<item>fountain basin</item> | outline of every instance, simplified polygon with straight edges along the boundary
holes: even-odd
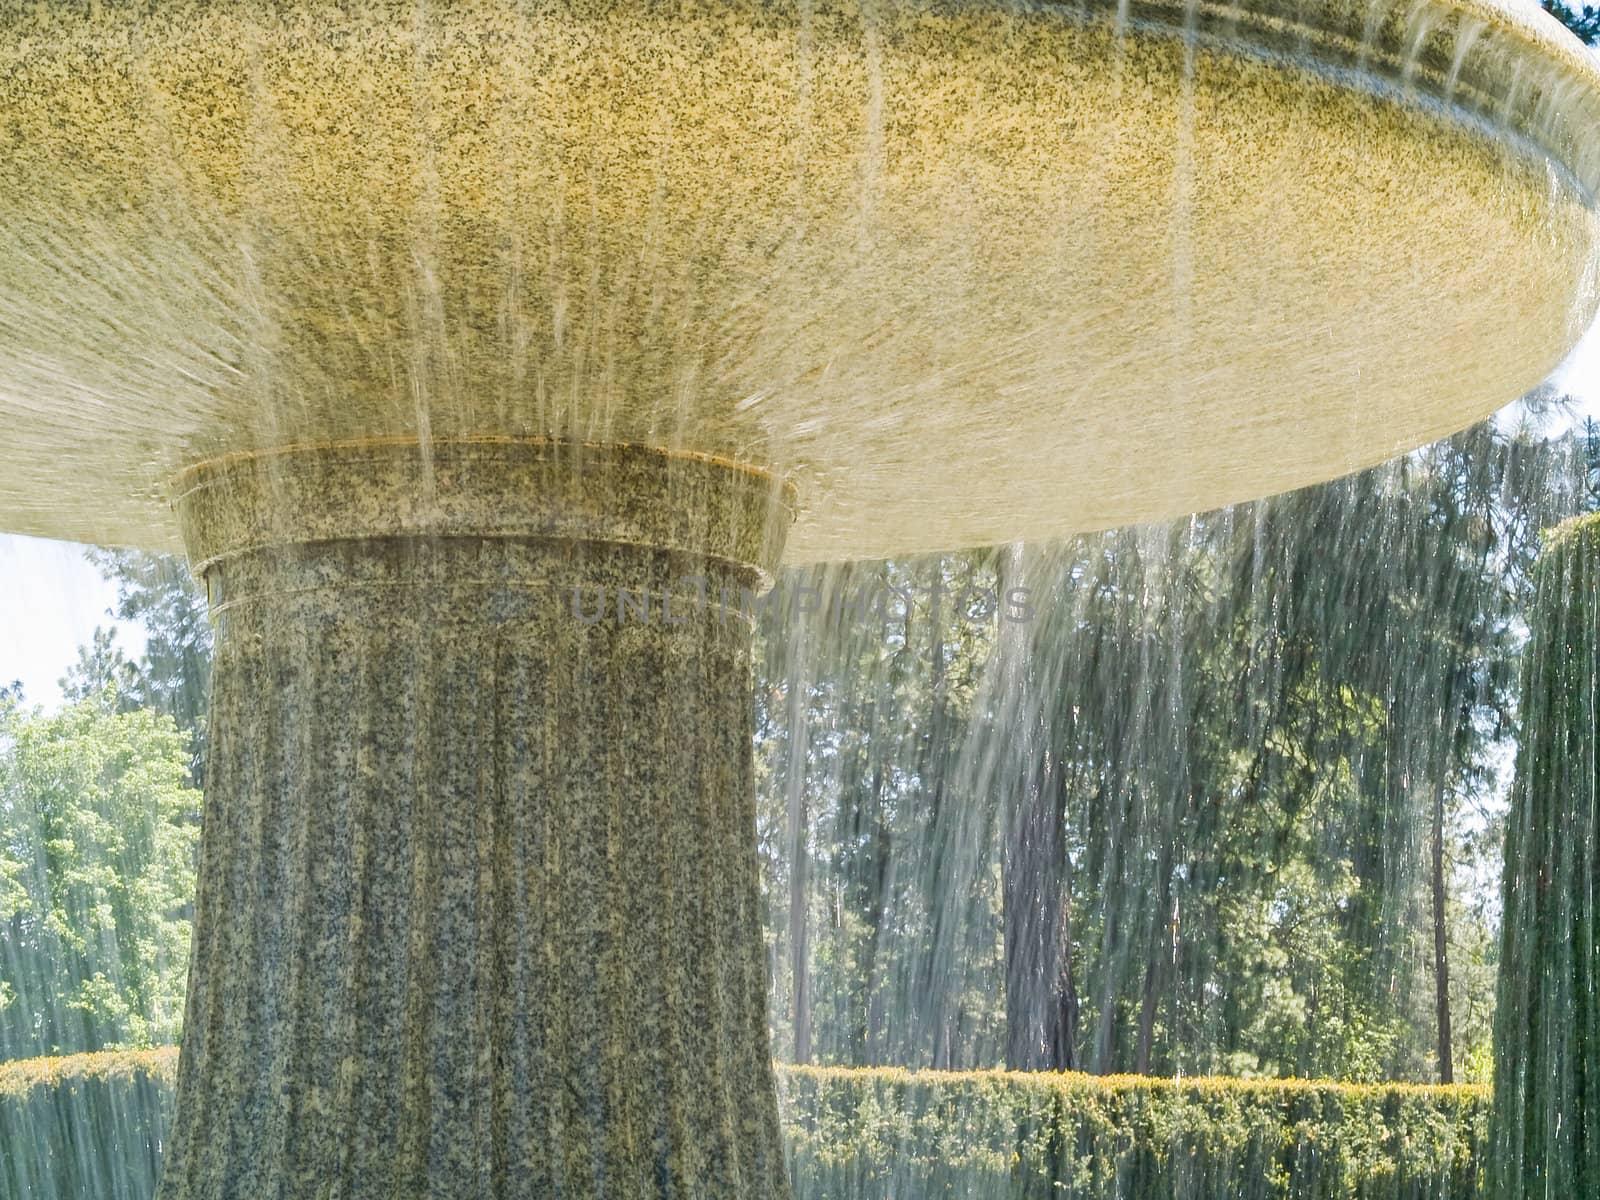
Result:
[[[188,464],[232,452],[374,437],[521,437],[652,445],[724,456],[793,480],[801,500],[791,559],[834,559],[1035,537],[1167,516],[1294,487],[1364,466],[1465,426],[1540,381],[1593,317],[1600,90],[1589,58],[1554,22],[1520,3],[1106,4],[699,0],[669,6],[587,0],[529,6],[229,2],[3,7],[0,16],[0,525],[18,532],[176,549],[166,481]]]

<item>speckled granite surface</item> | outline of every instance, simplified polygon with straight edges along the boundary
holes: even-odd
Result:
[[[1455,431],[1539,383],[1588,325],[1600,294],[1600,72],[1590,54],[1527,0],[105,0],[92,4],[0,0],[0,529],[105,542],[171,547],[177,539],[160,484],[187,463],[233,451],[379,435],[521,435],[662,445],[755,461],[799,487],[791,560],[824,561],[1046,537],[1186,513],[1326,479]]]
[[[549,449],[499,447],[491,456],[435,448],[457,471],[452,523],[396,517],[421,466],[416,448],[389,448],[365,459],[368,515],[392,526],[383,536],[329,538],[342,498],[279,523],[229,520],[275,493],[285,476],[337,478],[326,462],[244,460],[193,475],[182,518],[194,534],[219,624],[196,943],[164,1200],[299,1198],[662,1197],[759,1198],[787,1196],[768,1046],[756,889],[747,624],[694,604],[702,586],[757,587],[757,565],[635,543],[468,532],[474,490],[504,514],[508,496],[536,497]],[[562,477],[605,529],[639,505],[674,503],[706,529],[761,531],[753,545],[775,550],[787,514],[767,511],[767,490],[725,464],[595,453],[586,472]],[[649,621],[615,619],[615,588],[655,590]],[[672,623],[660,611],[661,590],[675,595]],[[602,587],[607,618],[593,621]]]

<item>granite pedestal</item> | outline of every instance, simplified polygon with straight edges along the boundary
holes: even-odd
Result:
[[[747,604],[776,562],[790,513],[770,476],[708,457],[547,442],[484,441],[427,446],[398,442],[301,449],[204,463],[180,477],[177,504],[195,570],[205,583],[218,635],[194,954],[164,1200],[704,1197],[731,1200],[788,1195],[768,1044],[755,845]]]

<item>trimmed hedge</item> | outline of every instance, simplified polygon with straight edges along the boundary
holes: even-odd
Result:
[[[797,1199],[822,1200],[850,1197],[951,1197],[1086,1200],[1467,1200],[1481,1195],[1490,1094],[1483,1086],[1362,1085],[1304,1081],[1170,1080],[1133,1076],[989,1072],[948,1073],[787,1067],[779,1071],[786,1127],[793,1154]]]
[[[1140,1077],[779,1067],[779,1087],[792,1154],[796,1200],[914,1200],[937,1197],[1019,1200],[1468,1200],[1483,1195],[1481,1179],[1489,1106],[1488,1088],[1197,1079],[1178,1082]],[[171,1101],[177,1052],[168,1049],[0,1063],[0,1195],[21,1200],[147,1200],[153,1193]]]
[[[174,1047],[146,1052],[106,1053],[0,1063],[0,1196],[7,1200],[150,1200],[154,1193],[171,1106],[177,1059]]]

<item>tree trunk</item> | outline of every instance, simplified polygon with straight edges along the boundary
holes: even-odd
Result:
[[[1453,1082],[1453,1071],[1447,950],[1446,889],[1444,859],[1444,786],[1441,782],[1435,789],[1432,828],[1432,894],[1437,1025],[1440,1082],[1447,1085]]]
[[[1158,1006],[1159,988],[1158,983],[1165,959],[1171,952],[1171,874],[1172,838],[1168,836],[1158,867],[1160,879],[1158,897],[1143,986],[1136,1044],[1135,1074],[1149,1074],[1153,1043],[1153,1030]]]
[[[1073,1068],[1078,1006],[1071,971],[1070,884],[1066,844],[1066,782],[1064,766],[1054,755],[1046,697],[1035,696],[1026,675],[1027,640],[1019,630],[1002,652],[1012,656],[1006,685],[1017,704],[1010,717],[1017,748],[1003,782],[1002,916],[1006,990],[1006,1066],[1014,1070],[1061,1070]],[[1016,553],[1002,559],[996,593],[1004,598],[1009,588],[1007,573],[1019,571]]]
[[[1070,1025],[1076,1024],[1070,965],[1070,930],[1066,918],[1068,901],[1063,806],[1059,802],[1058,769],[1048,764],[1041,771],[1043,778],[1025,782],[1008,826],[1002,869],[1007,1034],[1006,1064],[1012,1070],[1067,1069],[1072,1060]]]
[[[1049,1029],[1051,1033],[1049,1062],[1053,1069],[1067,1071],[1076,1069],[1075,1049],[1079,1023],[1079,1000],[1072,971],[1072,939],[1070,879],[1064,879],[1061,898],[1062,912],[1062,930],[1059,946],[1060,969],[1057,1002],[1054,1008]]]
[[[863,1007],[857,1039],[859,1065],[879,1066],[882,1058],[882,1036],[883,1006],[877,982],[878,954],[886,905],[892,845],[883,812],[884,774],[882,764],[874,767],[870,792],[873,827],[872,839],[874,849],[867,882],[869,892],[866,905],[869,932],[864,944],[861,977],[867,988],[867,998]]]
[[[807,908],[809,881],[808,810],[805,785],[809,735],[806,721],[808,685],[802,665],[795,664],[790,671],[788,704],[789,758],[787,769],[787,793],[790,847],[789,941],[790,945],[793,1010],[793,1052],[795,1064],[807,1064],[811,1058],[811,1017],[809,967],[809,930]],[[807,644],[803,636],[799,645]]]

